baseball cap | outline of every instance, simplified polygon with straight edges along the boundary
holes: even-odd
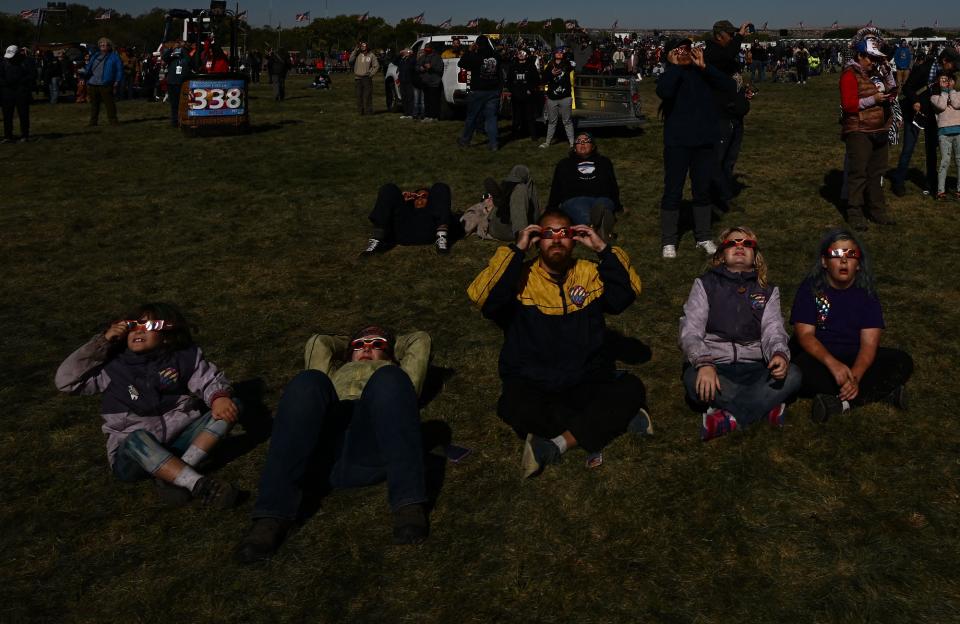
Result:
[[[11,45],[6,48],[3,58],[10,59],[14,57],[18,51],[18,46],[14,45]]]
[[[674,49],[685,45],[689,46],[692,45],[692,40],[688,38],[671,38],[667,43],[665,47],[665,53],[668,53]]]

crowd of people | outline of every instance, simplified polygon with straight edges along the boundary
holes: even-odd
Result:
[[[951,151],[960,154],[960,97],[955,89],[958,52],[950,46],[911,65],[902,83],[897,80],[897,54],[874,29],[863,29],[853,38],[840,80],[849,228],[833,228],[811,247],[813,261],[793,299],[787,333],[779,288],[771,282],[759,234],[745,224],[726,228],[715,241],[710,229],[714,212],[744,212],[736,203],[735,167],[753,91],[746,76],[758,60],[742,54],[751,25],[720,20],[704,45],[676,37],[660,45],[657,87],[663,121],[664,192],[660,202],[662,258],[677,257],[679,208],[687,176],[692,186],[695,243],[710,265],[692,284],[679,318],[680,375],[686,400],[699,416],[699,438],[705,442],[758,423],[783,426],[788,404],[798,397],[811,398],[810,417],[819,424],[871,402],[885,401],[904,410],[913,363],[907,352],[879,345],[885,324],[869,253],[857,233],[870,221],[891,224],[880,182],[900,95],[916,141],[921,131],[936,138],[948,164]],[[616,244],[615,224],[623,211],[615,163],[600,153],[594,135],[574,129],[568,115],[570,71],[580,65],[568,48],[546,53],[540,66],[531,58],[540,52],[521,48],[507,57],[482,35],[458,57],[459,68],[470,72],[468,110],[458,144],[467,148],[476,129],[484,128],[489,149],[498,149],[496,106],[505,87],[519,96],[516,132],[535,134],[525,107],[536,109],[533,84],[545,86],[546,148],[562,123],[570,150],[556,165],[546,201],[542,202],[529,168],[518,163],[501,179],[485,178],[480,201],[457,218],[449,185],[438,180],[406,191],[391,183],[382,185],[369,218],[372,228],[363,256],[382,253],[393,245],[434,245],[439,254],[448,255],[456,233],[503,241],[465,291],[483,315],[502,330],[496,415],[518,436],[522,476],[533,477],[582,448],[588,468],[603,464],[603,449],[620,435],[650,436],[654,431],[646,386],[637,376],[619,369],[607,342],[606,316],[623,313],[641,294],[641,280],[625,249]],[[430,534],[418,403],[433,346],[428,331],[398,335],[373,319],[347,336],[314,335],[305,344],[304,369],[289,382],[278,405],[249,530],[237,544],[234,558],[246,564],[272,557],[300,516],[305,495],[313,488],[348,488],[386,482],[395,544],[416,544]],[[193,499],[223,509],[237,505],[239,488],[202,472],[206,461],[244,412],[226,375],[204,357],[183,314],[170,303],[147,303],[114,318],[63,362],[55,375],[58,389],[74,394],[101,394],[108,463],[119,481],[153,480],[163,501],[181,505]],[[101,39],[82,71],[94,126],[102,104],[111,123],[117,120],[113,95],[124,80],[124,64],[109,40]],[[32,61],[11,45],[0,73],[6,137],[8,108],[18,112]],[[363,43],[351,53],[359,115],[371,113],[371,83],[381,60]],[[401,51],[403,73],[420,74],[424,116],[438,112],[427,84],[443,57],[426,47],[420,59]],[[175,42],[161,55],[171,87],[197,69],[184,42]],[[269,71],[279,101],[289,62],[271,51],[263,62],[279,64]],[[942,197],[946,169],[940,165],[936,196]],[[587,259],[573,256],[577,245],[590,252]],[[904,182],[894,176],[894,194]]]

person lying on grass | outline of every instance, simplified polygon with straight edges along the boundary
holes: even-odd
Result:
[[[396,184],[387,183],[380,187],[375,205],[368,218],[373,226],[366,248],[360,253],[363,258],[384,252],[392,245],[426,245],[433,242],[438,254],[445,255],[449,253],[450,245],[448,231],[453,220],[450,186],[442,182],[437,182],[428,188],[424,186],[412,191],[402,191]]]
[[[54,381],[60,391],[82,395],[102,393],[103,432],[107,434],[107,455],[113,474],[122,481],[130,482],[153,477],[163,502],[175,505],[197,498],[205,505],[227,508],[235,505],[239,492],[233,485],[215,478],[202,476],[196,468],[238,420],[240,409],[232,399],[230,382],[193,342],[188,322],[177,308],[168,303],[148,303],[133,309],[71,354],[58,368]]]
[[[853,406],[884,400],[902,409],[906,408],[905,385],[913,370],[912,358],[901,350],[878,347],[884,324],[881,306],[876,294],[869,256],[853,233],[843,229],[833,229],[820,242],[815,263],[807,278],[798,289],[793,305],[790,322],[794,325],[794,340],[791,344],[795,363],[802,370],[803,380],[801,396],[813,396],[812,417],[815,422],[824,422],[833,416],[847,411]]]
[[[782,426],[786,407],[786,400],[800,389],[800,373],[790,362],[788,339],[781,314],[779,288],[768,283],[767,266],[761,253],[757,237],[749,227],[739,226],[721,232],[721,244],[711,260],[709,269],[695,280],[680,317],[679,343],[686,360],[683,382],[689,399],[702,409],[701,440],[706,441],[765,419],[773,426]]]
[[[485,317],[499,324],[505,336],[498,364],[503,389],[498,404],[498,415],[525,441],[521,464],[524,478],[538,475],[546,465],[560,463],[563,453],[579,445],[591,454],[589,466],[599,465],[601,449],[628,429],[642,435],[654,432],[645,405],[645,389],[640,379],[628,373],[619,374],[605,343],[605,314],[619,314],[632,304],[640,290],[640,280],[622,249],[608,245],[589,225],[573,225],[567,213],[547,210],[536,224],[521,230],[515,244],[498,248],[488,265],[468,287],[468,295]],[[600,262],[573,258],[574,245],[579,244],[596,253]],[[536,244],[540,256],[529,261],[524,258],[528,249]]]
[[[308,340],[305,352],[305,368],[286,387],[276,413],[267,460],[260,479],[259,494],[252,515],[252,527],[235,549],[234,558],[243,565],[267,559],[275,553],[299,514],[305,483],[313,475],[320,475],[319,487],[349,488],[387,482],[388,501],[393,512],[393,539],[395,544],[416,544],[425,540],[428,531],[425,507],[426,497],[418,396],[428,368],[431,344],[428,333],[417,331],[395,339],[391,331],[377,325],[368,325],[355,332],[352,338],[315,335]]]

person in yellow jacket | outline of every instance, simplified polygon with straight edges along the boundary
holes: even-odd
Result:
[[[620,314],[634,301],[642,286],[623,249],[608,245],[589,225],[572,225],[570,217],[556,210],[545,212],[538,222],[520,231],[516,243],[498,249],[488,265],[469,286],[468,295],[485,317],[494,321],[504,330],[504,341],[498,364],[503,389],[498,403],[498,414],[525,442],[521,464],[525,478],[539,474],[546,465],[558,463],[565,452],[579,445],[588,452],[593,463],[600,461],[600,452],[611,440],[628,430],[641,434],[652,434],[651,420],[645,408],[645,388],[639,379],[628,373],[617,373],[614,360],[605,344],[605,314]],[[573,258],[572,251],[577,243],[596,253],[600,262]],[[526,251],[535,244],[540,254],[532,260],[525,260]]]
[[[269,450],[252,516],[253,526],[234,551],[239,563],[251,563],[272,557],[297,516],[303,495],[304,479],[319,467],[331,488],[359,487],[386,481],[389,504],[393,512],[393,541],[398,544],[420,544],[427,536],[426,497],[418,399],[426,374],[431,346],[429,334],[419,331],[395,338],[388,328],[373,324],[357,330],[351,338],[316,335],[308,340],[305,352],[305,369],[286,386],[275,416]]]

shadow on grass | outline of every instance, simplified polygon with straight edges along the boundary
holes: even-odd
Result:
[[[157,116],[155,117],[147,117],[125,120],[121,121],[119,125],[129,125],[148,122],[169,120],[169,116]]]
[[[846,200],[841,197],[843,182],[843,171],[836,169],[830,169],[824,176],[822,185],[819,190],[819,193],[822,198],[832,204],[842,218],[846,218]]]
[[[249,130],[249,134],[257,134],[281,129],[288,125],[298,125],[304,123],[302,120],[282,120],[275,123],[271,123],[251,125]]]
[[[650,361],[652,357],[652,351],[649,346],[636,338],[626,336],[615,330],[607,328],[605,331],[604,341],[612,356],[616,360],[631,365],[638,365],[646,363]]]
[[[421,392],[419,404],[421,409],[429,404],[439,394],[446,382],[450,380],[456,373],[455,369],[430,365],[426,374]]]
[[[235,383],[233,387],[234,395],[243,406],[240,423],[243,427],[243,433],[235,436],[229,436],[217,445],[216,452],[211,455],[211,460],[205,469],[211,472],[215,471],[248,453],[270,437],[272,426],[272,419],[270,411],[263,402],[265,385],[261,378],[254,378]]]

